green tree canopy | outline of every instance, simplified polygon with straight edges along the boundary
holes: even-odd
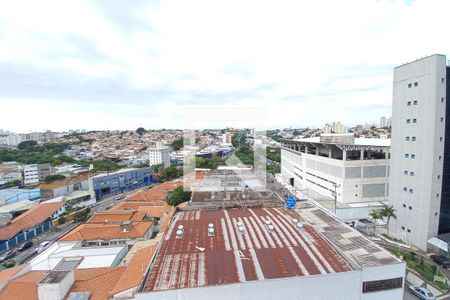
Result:
[[[55,175],[49,175],[45,177],[44,182],[48,184],[49,183],[51,183],[55,181],[65,179],[66,177],[62,175],[58,174],[53,174]]]
[[[191,194],[191,192],[189,191],[183,191],[185,190],[181,187],[177,187],[167,198],[166,200],[167,204],[174,206],[180,205],[179,204],[190,200]]]
[[[32,148],[37,145],[37,142],[33,140],[28,140],[30,141],[24,141],[18,144],[17,148],[20,150],[26,150],[30,148]]]
[[[140,127],[136,130],[136,134],[137,133],[140,135],[144,134],[145,132],[146,134],[146,130],[142,127]]]
[[[180,139],[175,140],[171,145],[174,150],[177,151],[182,148],[184,144],[183,139],[184,138],[180,138]]]

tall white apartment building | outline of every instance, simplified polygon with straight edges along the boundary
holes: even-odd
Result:
[[[391,221],[390,230],[391,235],[401,238],[423,250],[427,250],[427,241],[432,237],[442,233],[450,232],[450,162],[449,155],[450,135],[446,135],[446,126],[450,126],[447,101],[449,71],[445,55],[433,55],[394,68],[392,123],[392,130],[389,193],[389,200],[397,212],[397,219]]]
[[[166,147],[162,146],[164,147],[150,148],[149,151],[149,158],[150,166],[156,165],[159,164],[163,164],[164,168],[166,168],[170,167],[170,151],[169,147]]]

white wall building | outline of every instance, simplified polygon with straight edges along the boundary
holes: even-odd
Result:
[[[162,146],[164,147],[150,148],[149,151],[149,158],[150,166],[156,165],[159,164],[163,164],[164,168],[166,168],[170,167],[170,151],[169,147],[166,147]]]
[[[389,158],[390,139],[372,139],[354,138],[353,134],[324,134],[318,137],[299,139],[284,142],[281,152],[281,172],[284,179],[292,186],[299,190],[303,190],[305,195],[317,200],[330,210],[337,213],[341,219],[354,219],[365,218],[373,207],[381,207],[387,201],[388,191]],[[334,203],[335,192],[337,202]]]
[[[392,125],[391,167],[390,178],[390,193],[389,200],[397,212],[397,219],[392,221],[391,228],[392,234],[418,247],[423,250],[427,250],[427,242],[432,236],[450,231],[450,218],[448,152],[444,145],[450,142],[445,130],[448,116],[446,116],[447,90],[449,90],[447,61],[445,55],[433,55],[396,67],[394,71]]]
[[[24,185],[35,184],[39,183],[41,181],[47,176],[51,174],[51,165],[47,163],[48,164],[39,164],[27,165],[23,167],[23,175]]]

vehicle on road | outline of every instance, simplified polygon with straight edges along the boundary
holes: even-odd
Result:
[[[51,241],[45,241],[41,243],[40,243],[37,249],[38,254],[39,253],[43,251],[43,250],[49,246],[50,242]]]
[[[415,285],[410,285],[408,290],[414,295],[418,297],[419,299],[424,300],[436,300],[437,298],[427,289],[423,287],[413,286]]]
[[[19,247],[17,250],[19,251],[23,251],[29,248],[33,245],[33,241],[29,240],[25,242],[21,245]]]
[[[442,267],[447,268],[449,268],[450,266],[450,259],[447,258],[447,257],[440,255],[431,255],[430,258],[432,260],[437,264]]]
[[[10,251],[7,251],[0,256],[0,263],[2,263],[11,258],[15,256],[16,255],[16,251],[12,250],[8,250]]]

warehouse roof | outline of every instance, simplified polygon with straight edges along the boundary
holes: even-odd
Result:
[[[144,291],[153,291],[182,288],[235,283],[257,280],[342,272],[351,270],[350,266],[346,263],[312,227],[302,222],[297,214],[290,215],[285,209],[269,208],[265,209],[257,208],[255,209],[243,209],[184,211],[176,213],[165,235],[144,287]],[[214,230],[213,235],[207,233],[212,223]],[[184,228],[179,231],[180,224]]]
[[[13,237],[18,233],[34,227],[52,216],[52,214],[64,205],[64,202],[56,202],[42,203],[35,206],[11,221],[11,223],[4,227],[0,229],[0,240],[7,240],[12,237]]]

